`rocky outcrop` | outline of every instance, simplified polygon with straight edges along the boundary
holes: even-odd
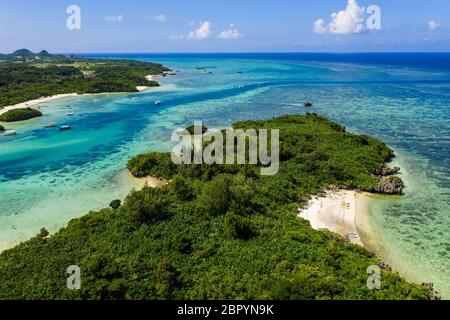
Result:
[[[393,150],[391,149],[390,148],[389,153],[386,158],[385,161],[388,162],[395,158],[396,156]]]
[[[400,170],[400,168],[396,166],[392,168],[388,166],[385,164],[383,167],[375,171],[374,174],[377,176],[389,176],[396,175]]]
[[[400,170],[400,167],[394,166],[396,167],[391,168],[385,165],[382,170],[381,175],[384,176],[389,176],[397,174]]]
[[[378,185],[374,188],[373,192],[374,192],[391,195],[402,195],[404,187],[405,187],[402,179],[396,176],[388,176],[386,177],[379,177],[378,180]]]
[[[422,283],[422,285],[427,286],[430,291],[429,298],[429,300],[441,300],[441,297],[438,292],[434,290],[434,286],[433,283]]]
[[[403,195],[403,190],[405,186],[403,181],[399,176],[394,176],[400,172],[400,168],[396,166],[394,167],[390,167],[386,164],[382,164],[384,165],[373,172],[373,176],[377,179],[377,185],[370,190],[372,192],[390,195]],[[391,149],[387,159],[395,157],[394,153]]]
[[[380,262],[378,265],[381,269],[391,272],[392,270],[392,269],[388,264],[384,262]]]

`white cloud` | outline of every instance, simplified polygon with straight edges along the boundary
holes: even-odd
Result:
[[[244,35],[238,31],[234,24],[230,24],[230,25],[229,29],[221,32],[217,37],[217,38],[227,40],[237,39],[243,37]]]
[[[315,33],[322,34],[327,32],[328,30],[328,28],[324,20],[323,19],[319,19],[314,23],[313,28],[313,32]]]
[[[210,36],[212,32],[211,27],[211,23],[207,21],[204,22],[200,23],[199,27],[195,30],[188,33],[189,34],[185,37],[188,39],[197,40],[201,40],[208,39]]]
[[[123,21],[124,20],[124,16],[123,15],[119,15],[117,16],[109,16],[105,17],[105,20],[109,22],[114,22],[119,23]]]
[[[365,18],[365,8],[358,5],[357,0],[349,0],[345,9],[338,12],[333,12],[331,15],[331,21],[328,25],[323,19],[316,20],[313,26],[313,31],[316,33],[348,34],[357,33],[361,33],[366,29],[364,24]]]
[[[185,38],[183,34],[179,34],[181,35],[173,35],[168,38],[171,40],[181,40]]]
[[[440,28],[442,24],[440,22],[433,20],[432,20],[428,22],[428,28],[430,31],[434,31]]]
[[[151,19],[152,20],[159,22],[166,22],[168,20],[167,16],[163,14],[158,14],[160,15],[152,16]]]

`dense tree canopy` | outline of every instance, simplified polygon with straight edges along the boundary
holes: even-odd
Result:
[[[410,284],[388,270],[382,270],[381,290],[369,290],[366,285],[368,266],[380,264],[379,260],[364,248],[346,242],[339,236],[330,232],[313,230],[307,221],[297,217],[297,209],[305,204],[311,195],[319,193],[330,184],[351,188],[368,189],[376,182],[372,173],[381,168],[391,153],[386,145],[372,138],[346,133],[344,128],[322,117],[314,115],[287,116],[267,121],[245,121],[234,124],[239,128],[278,128],[284,152],[279,173],[273,176],[260,176],[256,166],[219,165],[213,166],[196,165],[174,166],[168,160],[171,155],[154,153],[136,157],[127,164],[135,175],[156,174],[171,181],[161,189],[146,188],[131,192],[121,207],[104,209],[71,221],[66,228],[49,237],[44,233],[0,255],[0,298],[7,299],[239,299],[428,299],[430,292],[429,287]],[[81,290],[70,291],[66,287],[66,270],[69,265],[79,265],[82,273]]]
[[[42,116],[42,113],[38,110],[30,108],[23,108],[19,109],[16,109],[10,110],[0,115],[0,121],[6,122],[10,122],[26,120]]]
[[[0,107],[19,103],[45,96],[68,93],[79,93],[126,92],[137,92],[136,86],[158,86],[157,81],[148,81],[145,76],[160,74],[168,69],[159,64],[126,60],[101,60],[54,56],[47,59],[20,61],[1,61],[0,66]]]

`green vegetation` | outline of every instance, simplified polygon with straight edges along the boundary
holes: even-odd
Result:
[[[195,129],[195,125],[191,125],[185,129],[192,135],[194,135],[195,134],[194,129]],[[202,133],[204,133],[209,129],[206,126],[202,125]]]
[[[110,207],[115,210],[119,208],[120,207],[122,203],[120,202],[122,201],[117,199],[110,202]]]
[[[152,152],[147,154],[132,158],[128,163],[127,167],[135,177],[155,176],[162,177],[167,177],[171,178],[177,172],[178,168],[172,161],[169,153],[163,153]]]
[[[19,103],[45,96],[68,93],[79,93],[126,92],[137,92],[136,86],[158,86],[157,81],[148,81],[145,76],[159,74],[170,70],[159,64],[126,60],[87,59],[70,56],[53,56],[44,51],[38,54],[34,54],[23,48],[11,55],[5,56],[5,60],[0,63],[0,107]]]
[[[377,181],[371,174],[383,167],[391,152],[386,145],[372,138],[346,133],[344,128],[320,116],[308,115],[304,116],[286,116],[267,121],[245,121],[234,124],[238,128],[280,128],[282,155],[279,174],[272,176],[260,176],[256,166],[243,165],[186,165],[175,167],[171,164],[169,154],[152,153],[131,159],[128,166],[135,175],[158,174],[171,182],[161,189],[146,188],[131,192],[122,205],[114,210],[107,208],[71,221],[67,227],[50,237],[44,233],[0,255],[0,299],[357,299],[428,299],[431,291],[426,285],[411,285],[389,270],[382,270],[381,290],[369,290],[366,285],[368,266],[381,264],[375,256],[362,247],[347,243],[339,236],[330,232],[313,230],[307,221],[297,217],[297,209],[305,204],[311,195],[319,193],[330,184],[351,188],[370,189]],[[66,270],[69,265],[79,265],[82,275],[81,290],[71,291],[66,288]]]
[[[0,116],[0,121],[7,122],[12,122],[26,120],[42,116],[42,113],[38,110],[30,108],[22,108],[20,109],[16,109],[10,110],[1,115]]]

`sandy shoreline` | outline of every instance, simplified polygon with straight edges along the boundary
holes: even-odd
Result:
[[[95,94],[85,94],[70,93],[66,94],[59,94],[51,96],[42,97],[37,99],[31,100],[13,105],[6,106],[0,109],[0,115],[1,115],[11,110],[18,109],[27,108],[31,108],[37,106],[41,104],[46,103],[63,98],[82,96],[91,95],[97,95]],[[152,87],[146,86],[137,86],[136,89],[140,92],[145,91]],[[155,78],[159,75],[147,75],[145,78],[149,81],[156,81]],[[113,94],[111,93],[105,92],[100,94]]]
[[[6,106],[1,109],[0,110],[0,115],[7,112],[11,110],[25,108],[29,108],[45,103],[62,98],[73,97],[80,95],[76,93],[70,93],[68,94],[60,94],[52,96],[38,98],[38,99],[31,100],[14,105]]]
[[[146,86],[137,86],[136,89],[140,92],[146,91],[147,90],[151,88],[152,87]],[[147,81],[156,81],[155,78],[159,75],[148,75],[145,77]]]
[[[361,202],[364,201],[364,194],[355,191],[347,190],[327,190],[325,197],[313,197],[303,209],[299,209],[298,216],[309,221],[312,228],[316,230],[323,229],[327,229],[342,236],[352,243],[364,246],[358,231],[357,216],[362,215],[361,208],[362,210]]]
[[[149,176],[141,178],[138,178],[132,175],[130,171],[126,169],[124,169],[115,176],[113,178],[113,182],[121,185],[125,185],[129,186],[130,191],[133,189],[140,190],[146,186],[153,188],[158,188],[167,185],[167,181],[161,178]]]

